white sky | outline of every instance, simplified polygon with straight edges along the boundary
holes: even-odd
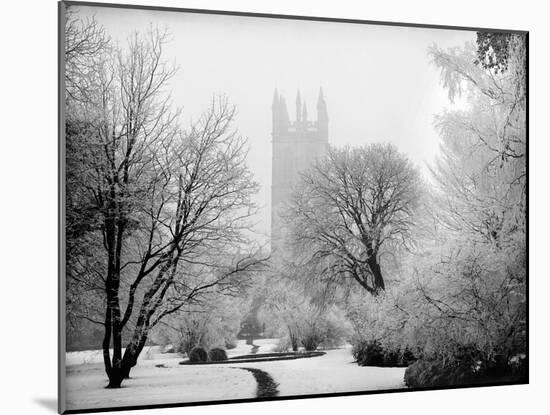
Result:
[[[308,119],[316,120],[316,105],[319,86],[323,88],[329,115],[329,142],[333,145],[359,145],[380,141],[391,141],[425,172],[426,163],[431,163],[439,150],[439,139],[433,128],[433,116],[447,107],[451,107],[440,81],[439,72],[430,62],[426,51],[433,42],[442,47],[460,46],[467,41],[475,41],[475,32],[465,31],[257,18],[94,7],[79,7],[81,16],[94,15],[114,40],[124,44],[128,35],[134,30],[146,30],[150,24],[167,27],[173,38],[166,50],[166,59],[175,60],[181,69],[171,82],[174,105],[183,107],[184,121],[198,117],[208,106],[213,94],[225,93],[238,110],[236,125],[242,135],[248,137],[250,146],[249,165],[261,187],[257,202],[262,209],[257,221],[257,232],[268,234],[270,218],[271,148],[271,105],[274,88],[285,96],[292,121],[295,116],[295,98],[298,87],[308,107]]]

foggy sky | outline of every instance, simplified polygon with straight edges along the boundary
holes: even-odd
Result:
[[[439,150],[439,139],[433,127],[433,116],[451,105],[441,84],[438,70],[430,62],[427,50],[434,42],[441,47],[461,46],[467,41],[475,41],[475,32],[258,18],[92,7],[78,7],[79,13],[82,17],[94,15],[113,39],[123,45],[131,31],[145,31],[151,23],[168,29],[172,38],[165,55],[168,60],[175,60],[180,69],[170,84],[174,105],[183,107],[183,121],[197,119],[208,106],[214,94],[225,94],[238,110],[236,125],[242,135],[248,137],[250,146],[249,165],[261,187],[256,201],[262,209],[257,219],[257,231],[263,234],[269,233],[270,218],[271,150],[271,103],[275,87],[286,99],[291,120],[295,118],[295,98],[298,87],[308,107],[308,118],[315,121],[318,90],[322,86],[328,108],[329,120],[329,143],[336,146],[349,145],[357,146],[373,142],[392,142],[426,173],[426,163],[431,163]]]

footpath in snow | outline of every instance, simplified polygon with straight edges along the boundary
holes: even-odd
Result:
[[[341,349],[329,350],[324,356],[300,359],[268,362],[256,362],[214,365],[179,365],[180,357],[174,354],[168,355],[158,353],[153,349],[141,359],[131,373],[132,378],[124,382],[122,389],[105,389],[106,379],[102,364],[96,360],[96,355],[86,355],[82,352],[69,358],[72,364],[67,367],[67,389],[68,409],[77,409],[172,403],[255,398],[257,391],[257,383],[252,373],[245,370],[235,370],[235,368],[252,368],[267,372],[278,386],[278,396],[284,396],[377,390],[403,388],[404,368],[361,367],[354,363],[349,346]],[[266,340],[254,342],[260,346],[259,353],[268,352],[272,349],[273,343]],[[231,350],[230,356],[248,353],[250,347],[240,343],[235,351]]]
[[[364,391],[389,389],[404,388],[404,368],[361,367],[354,363],[350,348],[343,348],[334,350],[328,350],[324,356],[300,359],[269,362],[247,363],[236,364],[230,366],[257,368],[269,373],[278,384],[279,396]]]

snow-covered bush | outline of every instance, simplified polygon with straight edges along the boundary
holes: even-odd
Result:
[[[384,348],[378,340],[370,341],[362,340],[353,343],[352,354],[359,366],[401,367],[405,367],[415,361],[416,359],[409,348],[402,349],[394,348]]]
[[[363,366],[383,366],[384,360],[384,353],[382,348],[379,342],[375,340],[371,342],[369,341],[362,341],[357,343],[353,345],[352,351],[353,357],[357,360],[358,365]]]
[[[395,310],[387,320],[395,319],[401,329],[396,331],[394,342],[408,344],[415,355],[425,361],[443,361],[446,367],[466,367],[478,376],[490,376],[499,371],[503,376],[512,371],[512,358],[526,354],[526,256],[524,235],[519,226],[515,232],[503,234],[498,241],[490,242],[472,233],[441,233],[439,242],[425,248],[422,255],[417,255],[411,267],[412,277],[403,286],[403,293],[394,296]]]
[[[226,352],[226,351],[220,348],[212,348],[208,353],[208,359],[213,362],[216,361],[224,361],[228,359]]]
[[[370,297],[360,292],[350,298],[348,302],[347,315],[353,327],[353,334],[351,342],[355,350],[365,349],[367,345],[376,343],[385,351],[394,352],[402,354],[407,350],[414,353],[414,334],[410,329],[407,323],[410,316],[407,310],[414,305],[409,295],[410,285],[406,279],[408,274],[395,271],[393,275],[395,279],[390,288],[376,297]],[[408,264],[409,258],[403,257],[403,263]]]
[[[272,351],[275,352],[279,353],[286,352],[291,349],[291,345],[290,340],[287,336],[280,338],[278,343],[273,347]]]
[[[201,347],[195,347],[190,351],[189,356],[189,361],[193,363],[202,363],[207,362],[208,358],[208,355],[205,349]]]
[[[351,332],[351,326],[344,314],[339,308],[335,306],[319,309],[314,306],[309,305],[302,316],[301,321],[298,322],[300,342],[307,351],[312,351],[321,346],[325,348],[331,348],[340,346],[346,342],[350,336]]]
[[[405,372],[405,384],[410,387],[440,387],[464,384],[469,384],[473,383],[472,378],[472,374],[470,368],[464,365],[456,364],[446,364],[442,359],[436,360],[420,360],[409,366]]]
[[[323,339],[322,334],[316,327],[312,326],[304,329],[301,338],[301,342],[303,346],[306,351],[312,351],[316,350],[318,346],[319,346]]]
[[[440,358],[420,360],[410,365],[405,372],[405,384],[410,387],[433,387],[470,384],[479,384],[495,382],[512,382],[525,381],[527,377],[526,359],[507,359],[501,355],[494,356],[491,360],[487,360],[482,351],[478,350],[475,345],[457,347],[455,358],[447,360]]]

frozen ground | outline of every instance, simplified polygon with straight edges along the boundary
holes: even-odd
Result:
[[[256,382],[250,372],[234,369],[240,367],[257,368],[267,372],[279,385],[279,396],[403,388],[404,368],[392,368],[360,367],[354,363],[349,348],[329,350],[326,355],[319,357],[271,362],[241,363],[218,365],[178,365],[182,358],[175,354],[161,354],[157,348],[143,352],[143,357],[132,371],[132,378],[124,382],[122,389],[105,389],[106,377],[101,363],[101,354],[93,352],[80,352],[76,355],[67,357],[72,364],[67,366],[67,409],[92,408],[137,405],[251,398],[256,396]],[[260,346],[259,353],[271,351],[276,341],[267,339],[254,341]],[[249,353],[251,348],[240,341],[236,349],[229,351],[230,356]]]

